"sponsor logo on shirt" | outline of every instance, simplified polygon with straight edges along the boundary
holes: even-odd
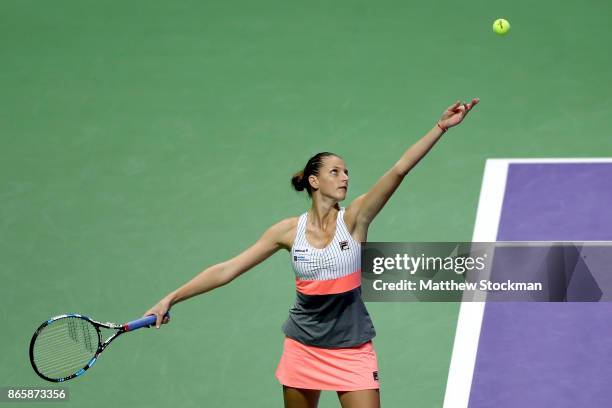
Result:
[[[340,248],[342,251],[350,249],[349,248],[348,241],[340,241],[339,244]]]
[[[308,248],[295,248],[294,250],[294,254],[293,258],[294,262],[308,262],[309,260],[308,252]]]

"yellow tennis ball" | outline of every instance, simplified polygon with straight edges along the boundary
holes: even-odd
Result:
[[[510,29],[510,23],[506,20],[502,18],[495,20],[492,27],[494,32],[499,35],[503,35],[507,34]]]

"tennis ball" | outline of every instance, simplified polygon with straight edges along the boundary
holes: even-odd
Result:
[[[500,18],[495,20],[492,27],[494,32],[499,35],[503,35],[507,34],[510,29],[510,23],[506,20],[502,18]]]

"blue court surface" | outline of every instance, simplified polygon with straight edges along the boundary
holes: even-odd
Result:
[[[612,304],[603,303],[462,303],[445,397],[444,408],[589,407],[609,407],[612,403]],[[612,159],[529,159],[521,160],[489,159],[485,170],[473,240],[480,241],[612,241]]]

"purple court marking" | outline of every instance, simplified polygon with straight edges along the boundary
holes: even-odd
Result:
[[[509,240],[552,241],[556,240],[577,241],[603,241],[612,240],[612,163],[550,163],[546,164],[509,164],[507,183],[498,232],[498,240]]]
[[[594,408],[612,406],[612,303],[486,303],[469,402],[469,408],[493,407],[498,408],[585,407]],[[530,164],[510,164],[498,233],[498,241],[522,240],[567,241],[612,240],[612,163],[536,163]]]

